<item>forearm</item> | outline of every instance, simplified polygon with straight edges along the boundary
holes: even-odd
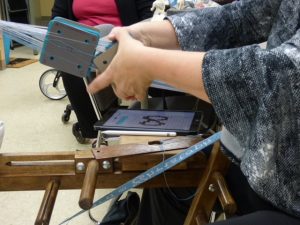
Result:
[[[202,77],[202,64],[205,53],[201,52],[186,52],[174,50],[165,50],[150,48],[145,52],[145,59],[147,63],[145,66],[147,67],[146,71],[150,74],[151,79],[155,80],[159,80],[169,84],[174,87],[191,94],[205,101],[209,102],[209,99],[204,88]]]
[[[220,7],[215,7],[202,9],[193,11],[184,15],[181,14],[168,17],[175,29],[176,33],[181,49],[188,51],[207,51],[213,49],[225,49],[252,44],[253,43],[260,43],[266,41],[271,29],[281,1],[277,0],[269,1],[271,0],[242,0]]]
[[[169,21],[165,20],[166,21],[152,22],[141,22],[128,27],[128,29],[131,35],[135,38],[141,41],[147,46],[158,48],[169,49],[179,49],[179,46],[177,38],[173,27]]]

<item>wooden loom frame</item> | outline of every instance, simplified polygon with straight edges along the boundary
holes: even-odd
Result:
[[[79,203],[82,208],[89,209],[92,205],[94,194],[96,188],[115,188],[138,175],[142,172],[158,163],[162,161],[162,153],[153,153],[101,160],[96,160],[92,150],[85,151],[56,152],[42,153],[32,153],[0,154],[0,191],[46,190],[44,196],[35,224],[38,225],[49,224],[54,206],[58,190],[67,189],[82,189]],[[229,166],[229,162],[225,156],[219,151],[219,143],[216,143],[208,160],[204,153],[199,153],[166,172],[169,187],[186,187],[195,186],[199,189],[194,199],[186,219],[185,225],[205,225],[209,220],[210,214],[217,198],[220,200],[224,210],[228,215],[232,215],[236,211],[236,206],[234,201],[227,189],[223,176]],[[139,188],[166,187],[166,183],[163,176],[159,176],[141,185]],[[163,153],[166,158],[178,153],[178,151],[171,151]]]

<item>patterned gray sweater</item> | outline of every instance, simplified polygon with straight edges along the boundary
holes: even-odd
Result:
[[[216,111],[223,124],[238,141],[242,151],[241,168],[253,189],[261,196],[279,208],[293,215],[300,217],[300,28],[300,0],[243,0],[221,7],[198,10],[182,15],[175,15],[168,18],[174,26],[181,48],[190,51],[207,51],[203,66],[203,78],[207,92]],[[262,49],[256,44],[267,40],[267,49]]]

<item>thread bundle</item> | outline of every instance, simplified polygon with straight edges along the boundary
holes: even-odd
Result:
[[[19,43],[35,50],[41,51],[48,31],[47,32],[47,27],[28,24],[25,24],[12,22],[0,20],[0,33],[2,33],[11,39]],[[103,38],[101,38],[96,49],[96,53],[103,52],[105,51],[107,46],[109,45],[110,41],[106,40]],[[56,36],[58,38],[56,39],[61,39],[61,43],[63,43],[64,37],[60,35],[55,34],[51,34]]]

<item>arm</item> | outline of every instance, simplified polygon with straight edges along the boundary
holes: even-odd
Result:
[[[146,70],[151,76],[151,80],[159,80],[171,85],[172,86],[185,92],[195,96],[207,102],[211,102],[210,101],[204,88],[204,85],[202,77],[202,69],[203,59],[206,53],[202,52],[185,52],[177,50],[165,50],[153,48],[148,48],[146,52],[142,55],[147,62],[146,66]]]
[[[221,7],[207,8],[200,10],[196,10],[190,13],[186,13],[184,16],[180,15],[176,15],[168,18],[174,26],[180,45],[183,50],[198,51],[206,51],[212,49],[223,49],[247,45],[266,41],[269,34],[281,3],[281,0],[241,0]]]
[[[265,50],[256,45],[228,50],[214,50],[207,52],[203,62],[203,78],[205,87],[216,112],[222,122],[239,143],[244,154],[242,158],[241,168],[251,186],[256,192],[279,208],[294,215],[299,215],[299,211],[296,205],[296,194],[293,190],[297,183],[296,175],[289,174],[298,174],[299,169],[300,128],[299,124],[300,106],[299,92],[300,76],[300,29],[292,38],[276,48],[269,50]]]
[[[128,33],[126,29],[119,28],[115,30],[116,35],[115,37],[119,43],[118,51],[108,68],[99,76],[92,83],[89,87],[89,91],[94,93],[111,84],[117,96],[123,99],[129,99],[134,98],[142,101],[146,96],[146,91],[153,80],[161,80],[207,101],[209,100],[204,89],[202,78],[201,67],[204,53],[186,52],[175,50],[164,50],[145,46],[131,37]]]
[[[164,81],[176,87],[207,101],[209,97],[222,121],[231,133],[242,143],[247,143],[246,138],[253,128],[261,125],[256,124],[269,122],[265,118],[274,118],[279,121],[286,116],[285,110],[292,110],[288,107],[294,107],[293,102],[286,101],[293,95],[293,84],[299,84],[300,54],[298,50],[300,46],[300,31],[290,40],[275,49],[269,50],[262,49],[257,45],[225,50],[212,50],[206,53],[185,52],[173,50],[165,50],[147,47],[130,37],[125,29],[120,28],[115,37],[119,42],[119,49],[111,64],[89,87],[89,91],[94,93],[112,83],[117,95],[121,98],[126,99],[133,97],[140,100],[144,99],[147,89],[154,79]],[[298,99],[295,95],[293,98]]]
[[[271,50],[262,49],[257,45],[253,45],[240,48],[225,50],[214,50],[207,52],[203,62],[203,79],[205,88],[216,111],[219,117],[229,131],[242,143],[246,145],[245,149],[250,149],[249,142],[262,139],[260,138],[273,139],[269,143],[274,144],[275,137],[280,131],[293,129],[295,128],[293,119],[299,112],[295,109],[299,109],[299,103],[297,95],[297,85],[300,81],[300,55],[299,51],[300,45],[300,29],[295,36],[278,47]],[[290,133],[287,131],[285,138],[289,138]],[[249,135],[253,135],[250,141]]]
[[[129,27],[130,32],[141,41],[148,44],[153,47],[166,48],[178,48],[178,43],[183,50],[194,51],[206,51],[212,49],[223,49],[241,46],[266,41],[278,10],[281,0],[243,0],[220,7],[207,8],[179,15],[175,15],[168,18],[174,28],[169,29],[170,24],[164,22],[160,22],[137,24]],[[174,41],[174,30],[175,28],[175,35],[176,41]]]
[[[289,148],[284,145],[280,147],[278,143],[287,143],[298,144],[290,142],[292,135],[300,133],[296,120],[299,116],[300,103],[299,98],[300,68],[300,29],[292,39],[271,50],[264,50],[257,45],[225,50],[212,50],[205,53],[187,52],[172,50],[165,50],[148,47],[133,39],[123,29],[115,36],[119,42],[119,50],[106,71],[96,78],[89,87],[89,91],[94,93],[112,83],[116,95],[123,99],[135,98],[140,100],[145,98],[146,91],[153,79],[161,80],[211,103],[222,122],[239,143],[243,149],[255,152],[256,156],[247,160],[255,160],[261,157],[261,146],[275,146],[274,152],[283,151]],[[252,156],[246,153],[244,157]]]

